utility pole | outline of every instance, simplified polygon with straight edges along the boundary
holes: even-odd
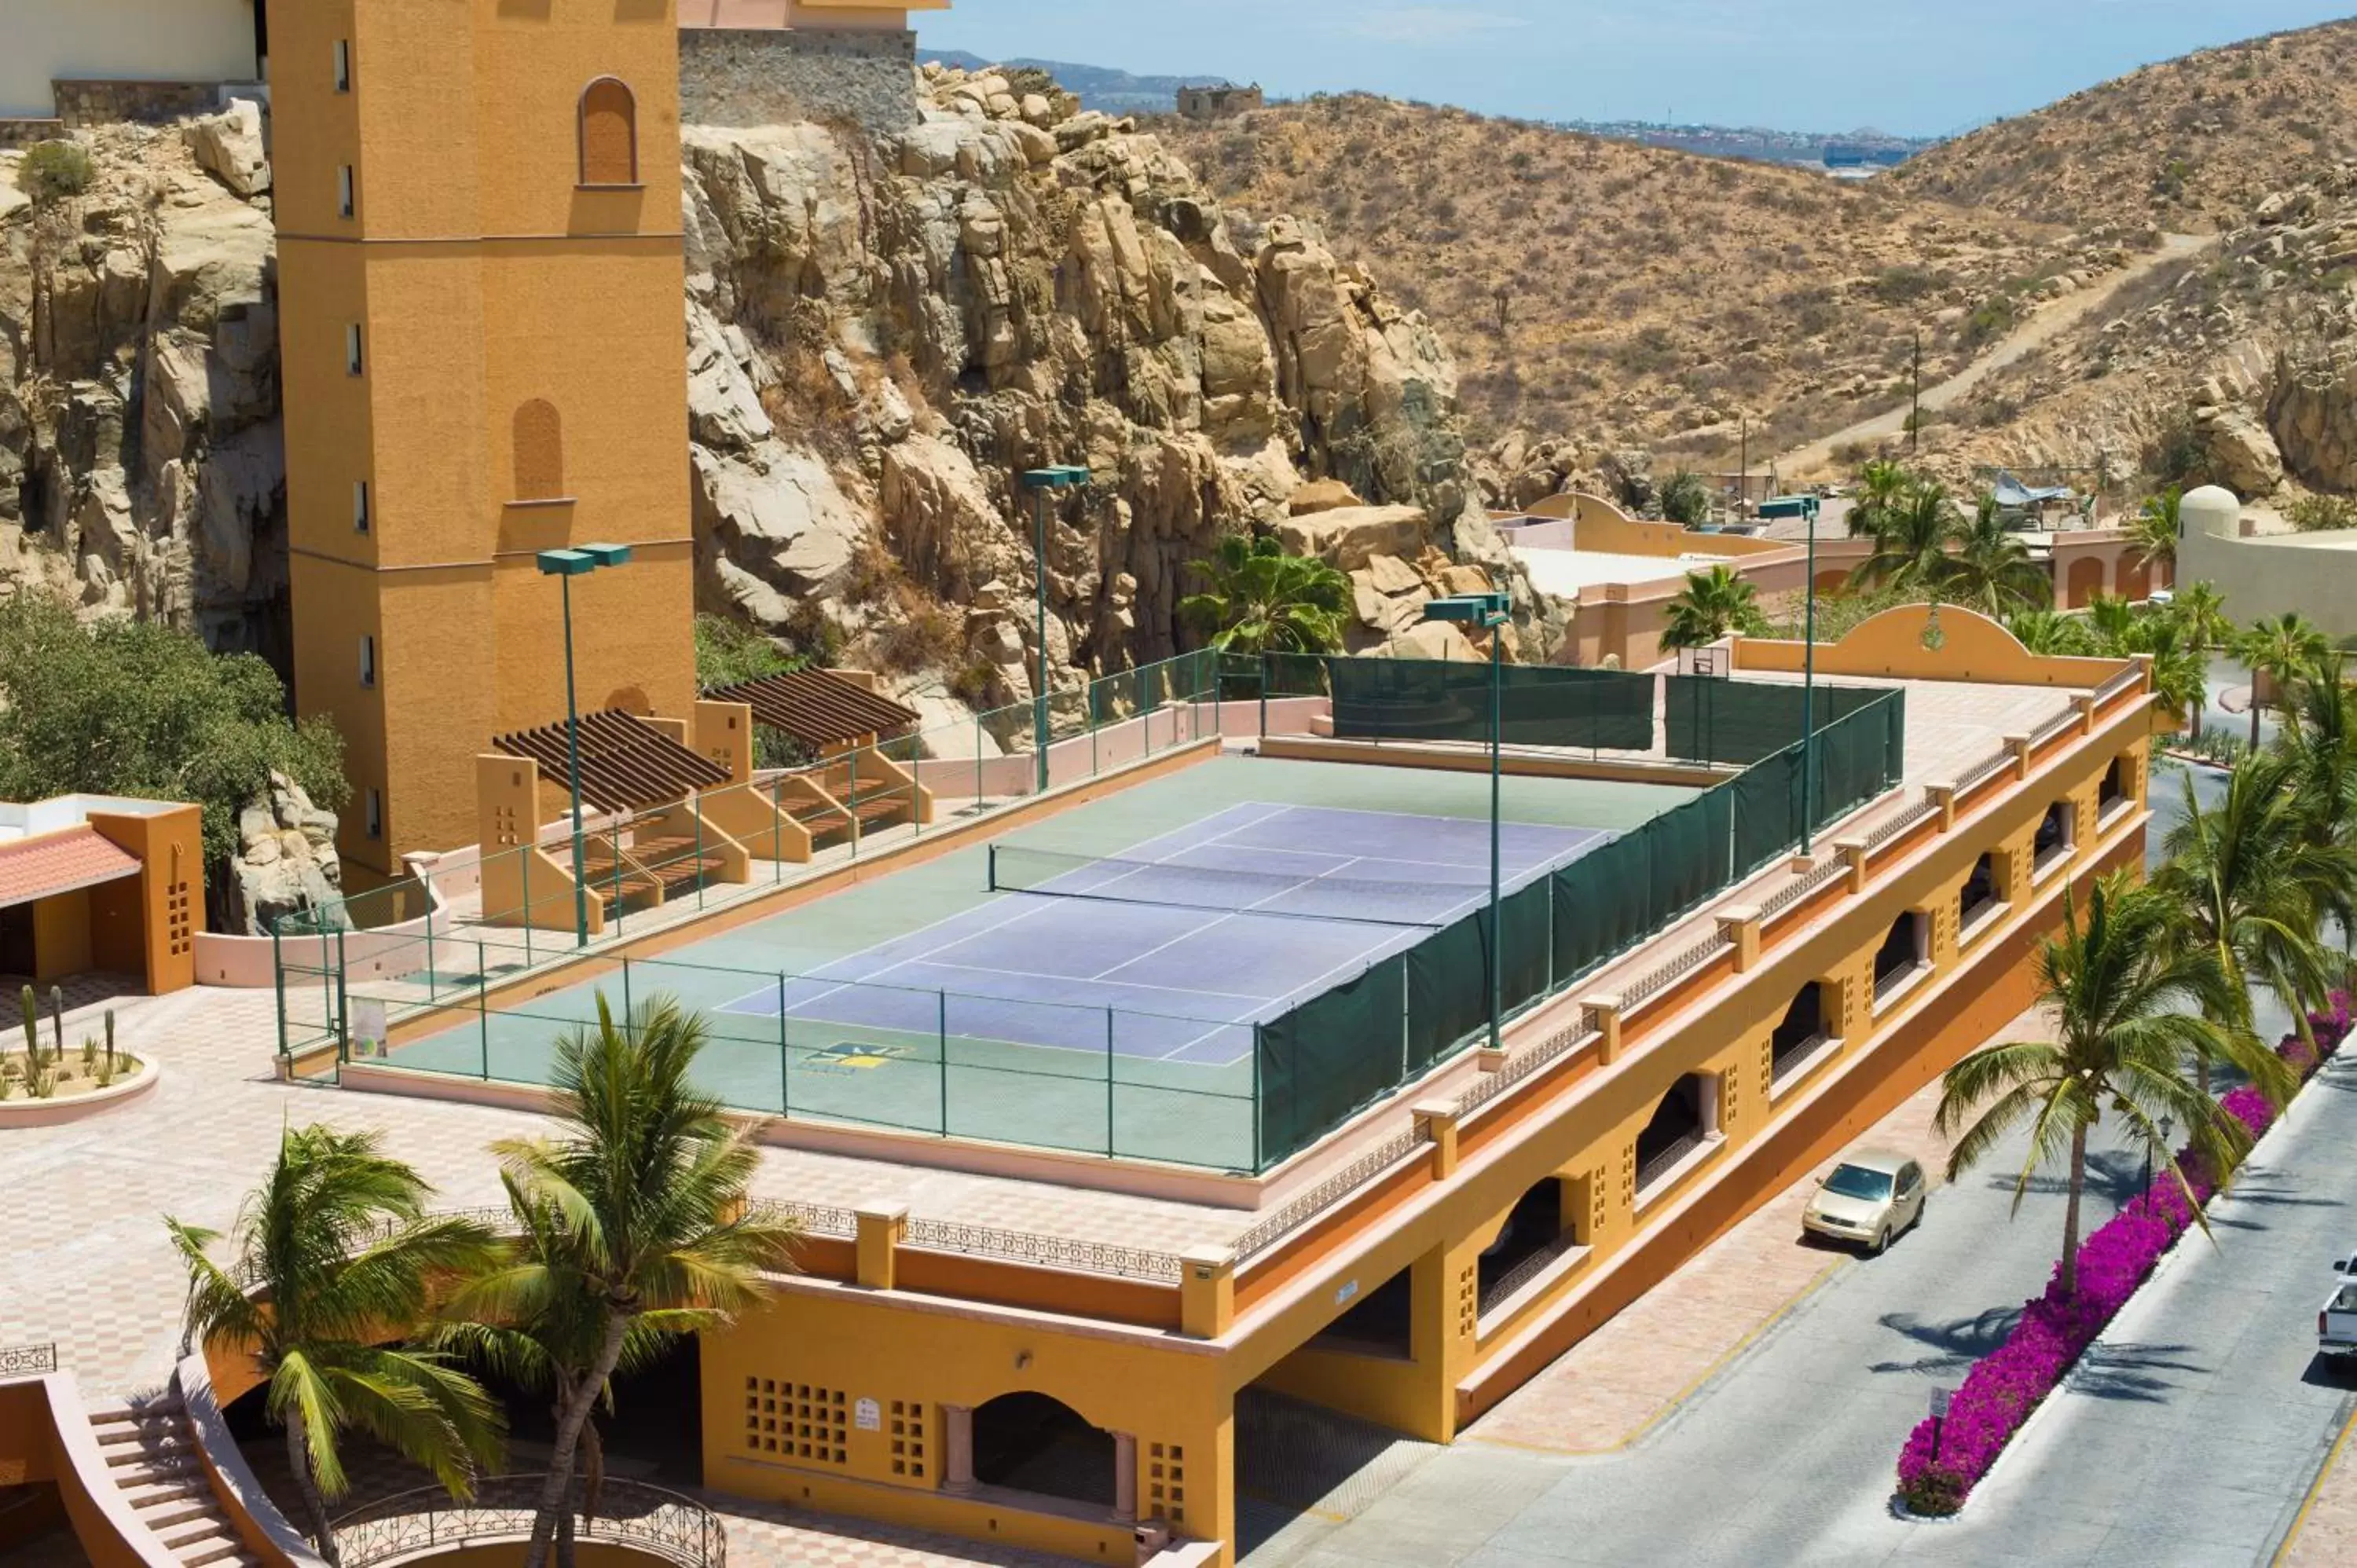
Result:
[[[1921,402],[1921,336],[1920,327],[1913,334],[1912,373],[1913,387],[1912,408],[1910,422],[1910,456],[1920,452]]]
[[[1739,456],[1740,471],[1738,489],[1738,515],[1742,517],[1749,499],[1748,413],[1739,416]]]

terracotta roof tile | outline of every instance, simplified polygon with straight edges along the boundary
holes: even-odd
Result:
[[[139,860],[85,825],[0,843],[0,907],[10,906],[139,873]]]

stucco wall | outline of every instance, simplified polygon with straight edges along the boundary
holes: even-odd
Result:
[[[2179,545],[2178,581],[2209,581],[2218,588],[2238,624],[2292,611],[2302,615],[2336,639],[2357,632],[2357,535],[2342,532],[2252,539],[2215,537],[2190,525]]]
[[[915,35],[908,30],[836,29],[759,30],[684,28],[680,35],[682,116],[688,124],[739,126],[850,120],[879,134],[903,131],[919,122],[915,81]]]
[[[156,81],[249,81],[258,78],[252,0],[0,0],[0,117],[48,117],[54,113],[51,82],[58,79],[124,79]]]

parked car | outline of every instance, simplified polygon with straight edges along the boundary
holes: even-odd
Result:
[[[2319,1352],[2325,1357],[2344,1361],[2357,1357],[2357,1276],[2352,1276],[2348,1263],[2338,1263],[2336,1267],[2342,1278],[2319,1311],[2318,1322]]]
[[[1804,1230],[1832,1240],[1861,1244],[1869,1254],[1879,1254],[1896,1238],[1921,1221],[1928,1185],[1921,1165],[1910,1156],[1889,1151],[1861,1150],[1851,1152],[1825,1176],[1803,1213]]]

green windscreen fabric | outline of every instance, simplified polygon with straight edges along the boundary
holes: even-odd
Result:
[[[1453,1051],[1463,1040],[1486,1024],[1486,910],[1467,917],[1426,938],[1405,954],[1407,993],[1407,1068],[1410,1075],[1420,1073]]]
[[[1547,993],[1552,960],[1552,905],[1550,880],[1544,877],[1504,897],[1501,909],[1503,935],[1502,1012],[1511,1015]]]
[[[1802,685],[1683,675],[1665,678],[1666,750],[1672,757],[1731,766],[1750,766],[1803,741],[1811,699]],[[1813,691],[1814,723],[1819,733],[1854,714],[1878,704],[1892,693],[1885,688],[1820,684]]]
[[[1485,662],[1337,658],[1329,662],[1336,734],[1340,738],[1486,742],[1491,736],[1491,668]],[[1499,733],[1505,745],[1649,751],[1654,740],[1652,677],[1622,672],[1548,667],[1507,666],[1498,671]]]
[[[1359,977],[1257,1028],[1262,1160],[1265,1163],[1296,1154],[1338,1125],[1352,1112],[1403,1082],[1406,965],[1396,957],[1380,961]]]
[[[1796,845],[1801,836],[1801,748],[1794,746],[1750,767],[1726,786],[1733,794],[1733,871],[1738,875],[1753,872]]]

